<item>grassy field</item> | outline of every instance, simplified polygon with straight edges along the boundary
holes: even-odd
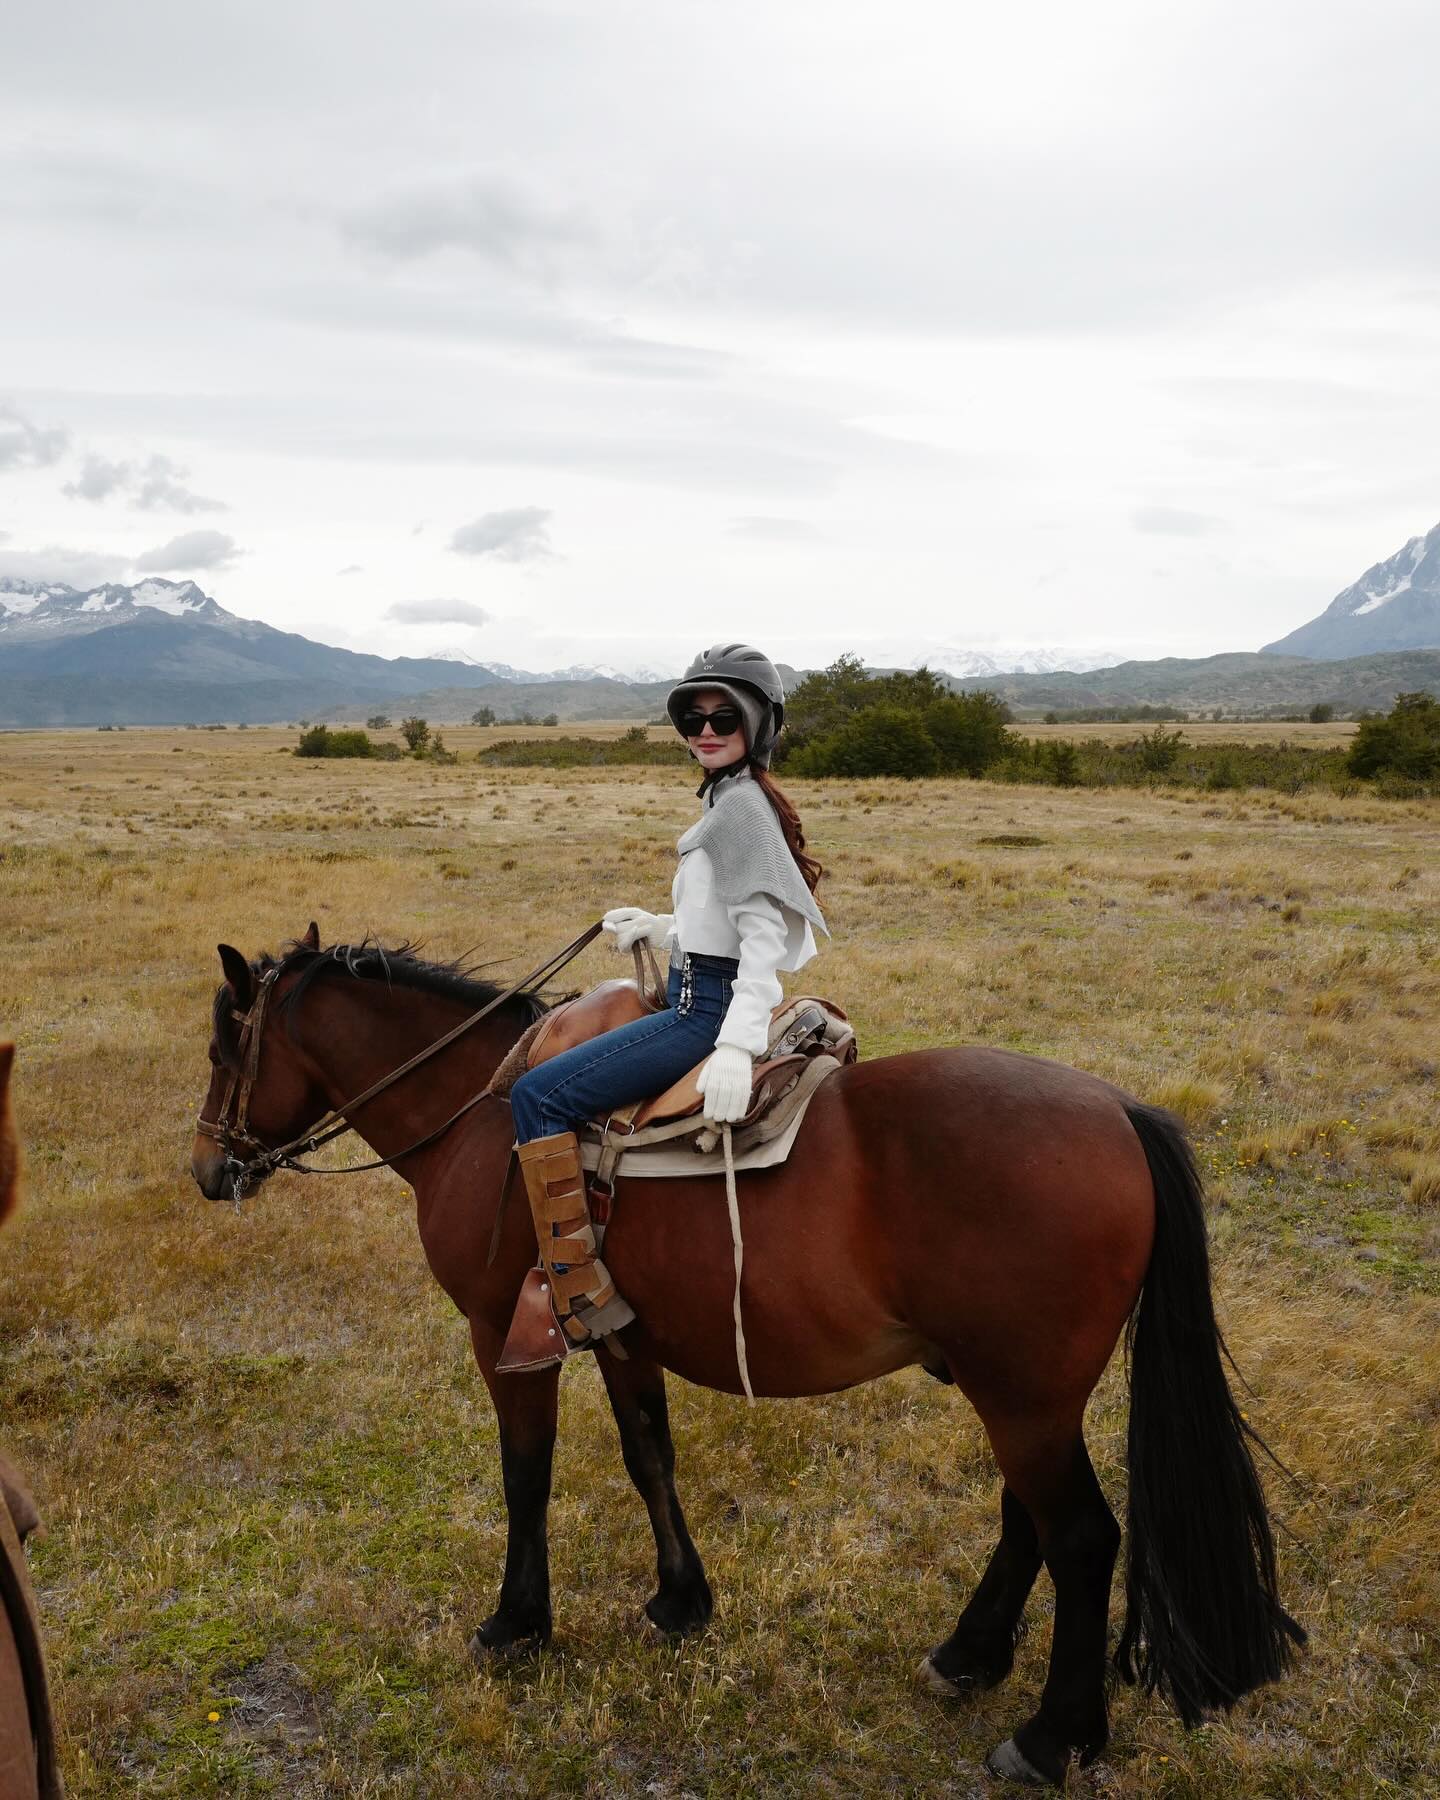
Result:
[[[827,1401],[741,1404],[673,1384],[681,1492],[718,1597],[713,1630],[678,1649],[651,1640],[641,1619],[654,1554],[591,1363],[566,1370],[552,1537],[558,1636],[543,1661],[477,1674],[464,1645],[498,1590],[504,1527],[494,1427],[460,1322],[429,1278],[401,1183],[384,1173],[318,1185],[280,1176],[243,1212],[203,1203],[185,1170],[221,940],[274,949],[316,917],[326,942],[376,933],[527,966],[614,903],[661,904],[694,785],[672,770],[526,772],[292,759],[292,732],[0,736],[0,1034],[19,1040],[15,1103],[28,1152],[28,1197],[0,1246],[0,1436],[32,1476],[49,1528],[34,1550],[74,1796],[983,1794],[982,1754],[1035,1707],[1049,1635],[1043,1576],[1012,1681],[968,1708],[936,1699],[914,1679],[921,1653],[945,1635],[996,1534],[998,1481],[973,1414],[917,1371]],[[962,782],[793,784],[812,842],[831,870],[821,892],[836,940],[805,978],[846,1005],[870,1057],[941,1042],[987,1041],[1082,1064],[1186,1114],[1210,1182],[1222,1323],[1255,1393],[1243,1404],[1300,1484],[1273,1479],[1286,1595],[1313,1638],[1297,1677],[1189,1736],[1159,1704],[1119,1691],[1111,1749],[1074,1792],[1198,1797],[1416,1795],[1440,1792],[1436,1683],[1440,1274],[1440,866],[1436,802],[1015,788]],[[1124,1386],[1113,1369],[1090,1415],[1091,1451],[1114,1506],[1123,1504]],[[616,972],[595,949],[576,979]]]

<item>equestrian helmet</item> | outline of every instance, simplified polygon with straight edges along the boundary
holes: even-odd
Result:
[[[719,689],[727,694],[743,714],[749,759],[767,768],[784,719],[784,688],[776,666],[759,650],[744,643],[714,644],[695,658],[667,698],[667,714],[678,731],[689,698],[701,690]]]

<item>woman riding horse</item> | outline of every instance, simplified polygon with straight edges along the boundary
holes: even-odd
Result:
[[[671,951],[667,1008],[578,1045],[522,1075],[510,1092],[518,1152],[558,1326],[555,1351],[540,1358],[507,1350],[502,1369],[545,1368],[631,1322],[635,1315],[598,1258],[576,1130],[584,1121],[664,1090],[709,1056],[697,1079],[707,1120],[720,1125],[742,1118],[749,1106],[754,1060],[766,1052],[771,1011],[783,998],[777,972],[799,970],[817,953],[812,927],[827,929],[813,897],[821,866],[807,855],[798,815],[766,771],[783,719],[784,689],[774,664],[751,645],[715,645],[696,658],[667,698],[667,713],[704,769],[702,816],[678,840],[680,859],[668,915],[629,906],[609,910],[602,921],[622,952],[641,942]]]
[[[1123,1332],[1131,1363],[1125,1612],[1114,1663],[1126,1678],[1166,1693],[1188,1725],[1286,1672],[1305,1634],[1280,1604],[1273,1538],[1245,1421],[1227,1383],[1211,1296],[1203,1188],[1180,1121],[1087,1073],[990,1047],[945,1046],[872,1058],[837,1070],[816,1089],[791,1158],[740,1179],[746,1255],[745,1329],[754,1393],[778,1397],[830,1393],[918,1364],[949,1378],[979,1413],[1003,1477],[999,1539],[951,1634],[924,1659],[925,1680],[957,1698],[995,1686],[1009,1674],[1028,1596],[1043,1565],[1055,1592],[1049,1666],[1038,1709],[990,1754],[993,1771],[1029,1783],[1062,1783],[1107,1744],[1107,1611],[1120,1531],[1084,1445],[1085,1408]],[[377,944],[321,946],[318,929],[254,964],[226,944],[211,1018],[210,1077],[191,1154],[194,1177],[210,1199],[237,1198],[348,1128],[406,1179],[429,1266],[462,1315],[496,1411],[508,1534],[499,1600],[472,1640],[482,1658],[545,1642],[552,1631],[547,1518],[557,1426],[559,1366],[513,1375],[500,1365],[508,1325],[537,1248],[529,1217],[501,1203],[513,1139],[525,1150],[709,1056],[706,1102],[717,1119],[742,1104],[774,971],[802,960],[813,918],[800,836],[773,807],[763,761],[780,701],[757,685],[763,658],[725,669],[720,655],[691,669],[672,703],[702,762],[717,755],[716,690],[739,711],[747,755],[706,770],[703,819],[685,838],[674,925],[646,929],[682,949],[673,1007],[613,1041],[674,1047],[675,1060],[604,1087],[626,1057],[601,1062],[588,1044],[572,1088],[558,1056],[507,1098],[489,1084],[548,1007],[532,986],[578,943],[509,989]],[[639,1315],[625,1333],[626,1358],[599,1357],[625,1460],[655,1532],[657,1588],[644,1609],[659,1630],[680,1635],[709,1620],[713,1595],[677,1495],[663,1373],[738,1393],[730,1226],[721,1186],[705,1173],[618,1181],[605,1254]],[[540,1243],[549,1265],[577,1263],[574,1300],[600,1281],[577,1163],[547,1185]],[[707,987],[702,955],[732,963]]]

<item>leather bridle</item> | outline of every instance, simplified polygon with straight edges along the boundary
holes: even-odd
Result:
[[[308,1132],[280,1146],[269,1147],[256,1137],[249,1124],[249,1106],[257,1078],[267,1008],[276,983],[287,966],[282,960],[262,975],[248,1012],[232,1009],[232,1018],[241,1026],[236,1058],[217,1119],[196,1118],[196,1132],[215,1141],[222,1151],[233,1200],[239,1203],[250,1186],[281,1167],[305,1174],[341,1175],[388,1167],[429,1146],[483,1100],[492,1096],[488,1086],[470,1098],[441,1125],[401,1152],[370,1162],[331,1169],[315,1167],[298,1161],[354,1128],[348,1115],[446,1048],[517,993],[555,975],[604,929],[598,921],[562,950],[515,983],[453,1029],[343,1105],[329,1110]]]

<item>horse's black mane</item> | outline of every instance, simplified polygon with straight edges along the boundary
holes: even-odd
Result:
[[[360,980],[383,980],[388,984],[452,999],[476,1011],[505,993],[505,986],[478,975],[477,970],[488,965],[470,963],[463,957],[445,963],[421,956],[419,944],[408,942],[389,947],[368,936],[358,944],[340,944],[318,949],[297,941],[287,944],[278,958],[264,952],[249,964],[256,981],[273,969],[300,970],[299,978],[287,991],[280,1006],[291,1015],[310,986],[323,975],[338,971]],[[214,1001],[213,1022],[218,1052],[223,1063],[233,1064],[238,1053],[239,1028],[234,1016],[234,1001],[227,984],[221,984]],[[522,989],[513,996],[508,1005],[520,1009],[527,1025],[542,1016],[554,1002],[537,989]]]

